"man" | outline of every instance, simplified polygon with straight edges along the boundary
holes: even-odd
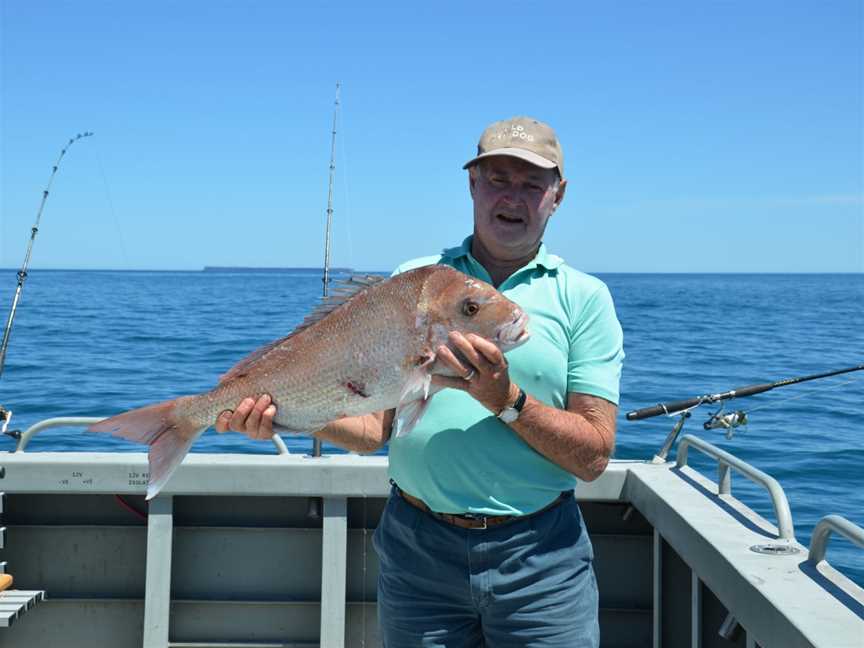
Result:
[[[448,340],[457,353],[442,345],[438,357],[461,377],[434,376],[433,383],[447,388],[435,395],[421,421],[409,435],[391,440],[389,455],[393,491],[373,539],[380,562],[378,602],[382,639],[389,648],[416,646],[515,646],[596,647],[599,643],[598,600],[591,545],[572,493],[577,477],[590,482],[602,473],[613,450],[623,338],[607,288],[599,280],[574,270],[546,250],[542,240],[548,220],[562,202],[566,188],[561,147],[551,127],[533,119],[518,117],[489,125],[481,137],[477,155],[466,164],[474,210],[474,232],[461,246],[401,265],[397,272],[432,263],[443,263],[491,283],[529,314],[530,341],[504,356],[494,344],[477,336],[452,333]],[[374,451],[389,440],[393,411],[335,421],[315,435],[358,452]],[[253,438],[270,438],[275,410],[268,397],[244,400],[235,411],[219,415],[217,430],[236,429]]]

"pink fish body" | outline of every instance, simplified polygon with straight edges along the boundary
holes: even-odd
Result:
[[[505,352],[528,340],[527,317],[520,308],[488,284],[442,264],[418,268],[389,279],[370,277],[350,279],[288,336],[258,349],[225,374],[213,390],[199,395],[183,397],[119,414],[91,426],[90,431],[107,432],[149,446],[150,479],[146,496],[149,500],[159,492],[198,436],[211,426],[222,411],[234,408],[244,397],[268,393],[277,407],[274,423],[285,431],[310,434],[336,419],[396,408],[394,435],[408,434],[420,418],[435,390],[430,387],[432,373],[450,373],[436,359],[435,350],[446,342],[450,330],[477,334],[492,341]]]

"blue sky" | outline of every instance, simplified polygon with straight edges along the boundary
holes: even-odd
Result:
[[[470,157],[485,124],[520,113],[552,123],[563,142],[569,186],[567,198],[547,229],[546,243],[573,266],[591,272],[863,272],[864,268],[864,45],[862,2],[488,2],[454,3],[121,2],[0,0],[0,267],[19,267],[50,168],[68,137],[89,129],[96,135],[75,145],[64,160],[47,205],[33,257],[33,268],[196,269],[205,265],[312,266],[321,265],[334,86],[343,83],[338,143],[333,264],[378,271],[459,242],[471,228],[471,208],[462,163]]]

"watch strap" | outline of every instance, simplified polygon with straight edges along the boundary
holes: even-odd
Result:
[[[521,413],[527,399],[527,395],[525,391],[520,387],[519,394],[515,402],[512,407],[516,410]]]
[[[523,389],[519,388],[519,394],[514,404],[506,407],[497,414],[497,417],[505,423],[509,424],[517,420],[522,410],[527,399],[527,396]]]

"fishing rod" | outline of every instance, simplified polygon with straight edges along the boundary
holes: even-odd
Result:
[[[325,233],[325,252],[322,282],[323,282],[323,297],[325,298],[329,295],[330,269],[331,232],[333,212],[333,191],[335,171],[336,136],[337,116],[340,103],[340,82],[337,82],[334,106],[331,139],[331,152],[329,170],[327,213]],[[320,439],[313,437],[312,457],[320,457],[322,453],[322,447]]]
[[[330,272],[331,233],[333,213],[333,192],[336,163],[335,165],[337,124],[337,118],[340,101],[340,82],[336,82],[336,87],[331,136],[331,152],[329,168],[328,195],[326,215],[324,261],[322,282],[323,286],[323,298],[327,299],[329,292]],[[320,498],[314,497],[309,499],[307,510],[307,517],[314,519],[322,518],[322,502]],[[311,456],[319,458],[322,454],[322,444],[319,438],[313,437]]]
[[[47,185],[43,192],[42,198],[38,209],[35,222],[31,229],[31,233],[22,267],[17,274],[17,286],[13,298],[11,307],[0,344],[0,377],[2,377],[3,370],[13,324],[18,305],[27,276],[34,242],[39,229],[42,215],[53,182],[65,154],[72,145],[79,140],[94,135],[88,131],[77,135],[69,140],[62,149],[58,158],[52,169]],[[5,433],[12,413],[0,404],[0,432]]]
[[[628,421],[635,421],[662,415],[672,416],[680,415],[679,420],[666,439],[660,451],[654,458],[654,463],[663,463],[667,455],[685,422],[691,415],[691,411],[702,405],[761,394],[774,389],[853,372],[864,370],[864,364],[847,368],[799,377],[790,378],[773,382],[750,385],[714,394],[707,394],[684,400],[663,403],[629,412],[625,415]],[[703,425],[705,430],[721,428],[731,430],[747,423],[746,411],[740,410],[724,414],[721,409],[711,415]]]

